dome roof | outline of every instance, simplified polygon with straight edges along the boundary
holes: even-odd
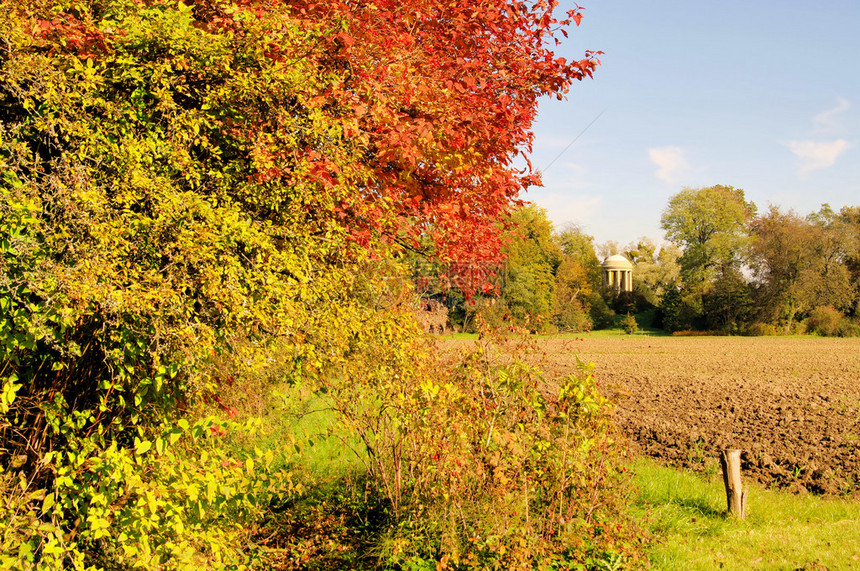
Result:
[[[627,258],[621,255],[616,254],[606,258],[602,265],[603,269],[632,269],[633,265]]]

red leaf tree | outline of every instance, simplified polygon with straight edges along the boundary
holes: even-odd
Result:
[[[561,96],[573,82],[591,74],[599,62],[591,51],[580,61],[569,62],[552,54],[558,33],[582,18],[578,7],[561,20],[555,18],[556,1],[421,0],[407,3],[379,0],[369,2],[293,2],[290,7],[309,21],[338,22],[341,31],[327,35],[325,46],[315,54],[324,73],[336,73],[343,81],[323,94],[329,113],[351,123],[352,128],[344,134],[362,145],[365,181],[358,196],[350,197],[347,209],[360,227],[368,226],[411,244],[430,244],[438,258],[465,264],[499,259],[499,222],[527,187],[540,182],[530,168],[518,170],[513,163],[519,154],[528,161],[533,136],[531,129],[540,96]]]

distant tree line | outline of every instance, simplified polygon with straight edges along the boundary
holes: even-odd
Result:
[[[701,329],[740,334],[801,333],[812,331],[827,335],[854,336],[860,334],[860,325],[857,321],[860,298],[860,206],[844,206],[838,212],[825,203],[818,211],[804,216],[772,205],[763,213],[758,213],[755,205],[745,199],[743,190],[718,185],[704,188],[683,190],[671,198],[661,220],[666,237],[681,248],[679,279],[664,290],[658,302],[663,327],[668,330]]]
[[[685,188],[670,198],[660,221],[668,242],[660,246],[646,237],[622,247],[612,241],[595,246],[593,238],[574,226],[557,232],[541,207],[526,204],[510,215],[495,285],[468,299],[454,289],[445,295],[454,323],[468,331],[478,318],[496,326],[520,327],[533,332],[582,331],[618,326],[619,316],[652,311],[651,325],[670,331],[703,330],[732,334],[784,334],[814,332],[825,335],[860,336],[860,206],[846,206],[837,211],[824,203],[819,211],[804,215],[772,205],[762,214],[741,189],[718,185],[704,188]],[[621,293],[603,287],[601,260],[610,255],[622,254],[634,264],[633,292]]]

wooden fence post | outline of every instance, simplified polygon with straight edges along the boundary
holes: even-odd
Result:
[[[741,449],[729,449],[720,452],[720,462],[722,468],[727,500],[727,508],[729,514],[740,519],[745,519],[745,514],[748,490],[743,490],[741,480]]]

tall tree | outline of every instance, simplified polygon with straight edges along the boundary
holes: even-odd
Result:
[[[581,18],[576,10],[560,20],[554,16],[555,2],[513,0],[501,3],[425,0],[403,4],[385,1],[362,3],[340,0],[321,2],[302,0],[289,4],[307,22],[340,22],[341,27],[325,39],[324,50],[317,59],[321,68],[339,79],[321,93],[318,107],[325,116],[345,125],[344,138],[357,143],[364,153],[362,188],[356,199],[372,205],[354,214],[355,222],[369,225],[417,245],[430,243],[437,256],[454,261],[497,260],[500,244],[495,223],[508,213],[519,192],[540,180],[535,172],[517,170],[514,160],[519,154],[528,159],[533,135],[530,130],[540,96],[561,94],[575,80],[590,76],[598,63],[591,51],[580,61],[568,61],[551,53],[557,31]],[[396,224],[385,226],[376,222],[386,210],[395,215]]]
[[[602,271],[593,246],[593,238],[576,227],[569,227],[556,235],[555,240],[561,250],[562,260],[556,272],[555,312],[555,323],[560,330],[576,330],[589,329],[594,325],[594,321],[590,316],[594,296],[598,296],[602,280]]]
[[[771,320],[781,322],[788,333],[797,315],[819,306],[832,306],[845,311],[851,303],[855,294],[843,261],[845,254],[840,230],[832,225],[833,217],[827,208],[805,219],[792,211],[783,212],[773,205],[767,213],[752,222],[751,262],[762,293],[761,306],[765,316]]]
[[[602,270],[600,261],[597,256],[592,236],[586,234],[579,228],[575,226],[569,226],[557,233],[555,240],[561,250],[563,258],[574,261],[581,266],[587,277],[587,283],[591,290],[598,289],[602,281]]]
[[[839,216],[846,238],[847,245],[846,266],[849,272],[856,295],[852,311],[856,315],[860,315],[860,206],[845,206],[840,211]]]
[[[740,264],[749,238],[748,224],[757,211],[755,205],[745,199],[744,191],[730,186],[718,185],[704,188],[686,188],[672,196],[662,215],[661,223],[668,239],[679,245],[684,252],[679,259],[682,279],[681,296],[685,310],[683,314],[689,316],[691,324],[701,319],[705,311],[702,300],[724,268],[736,268]]]
[[[756,208],[752,202],[745,199],[744,191],[730,186],[717,185],[703,188],[687,188],[672,196],[662,215],[661,223],[668,239],[682,247],[684,253],[679,260],[685,284],[699,288],[713,279],[721,266],[734,266],[740,262],[748,239],[748,223],[755,216]]]
[[[810,266],[804,273],[803,293],[807,303],[811,307],[830,306],[843,312],[853,309],[857,300],[857,283],[852,283],[852,276],[847,263],[855,247],[854,242],[856,229],[851,226],[850,219],[838,214],[827,204],[823,204],[819,211],[808,215],[807,220],[812,226],[812,240],[810,244],[812,256]]]
[[[553,228],[545,210],[535,205],[527,205],[514,211],[510,218],[511,227],[508,233],[509,244],[504,248],[507,255],[505,267],[505,277],[502,288],[502,296],[510,316],[517,324],[534,328],[539,328],[550,321],[555,297],[556,279],[556,272],[562,261],[560,249],[553,239]]]
[[[668,288],[677,288],[680,281],[680,267],[677,260],[681,255],[679,248],[673,244],[665,244],[659,248],[650,238],[644,237],[635,242],[628,245],[625,249],[625,254],[634,263],[634,289],[640,292],[648,303],[657,305],[660,299]]]
[[[738,269],[723,265],[712,287],[703,297],[703,307],[708,329],[732,333],[738,331],[744,323],[748,322],[754,309],[751,285]]]
[[[622,249],[620,244],[614,240],[608,240],[596,246],[596,251],[602,260],[610,256],[615,255],[620,253]]]
[[[771,206],[768,213],[756,219],[752,225],[751,262],[762,291],[762,308],[771,320],[782,319],[788,330],[799,308],[800,302],[798,289],[802,273],[807,266],[810,254],[809,243],[811,236],[811,228],[805,220],[792,211],[783,214],[776,206]]]

